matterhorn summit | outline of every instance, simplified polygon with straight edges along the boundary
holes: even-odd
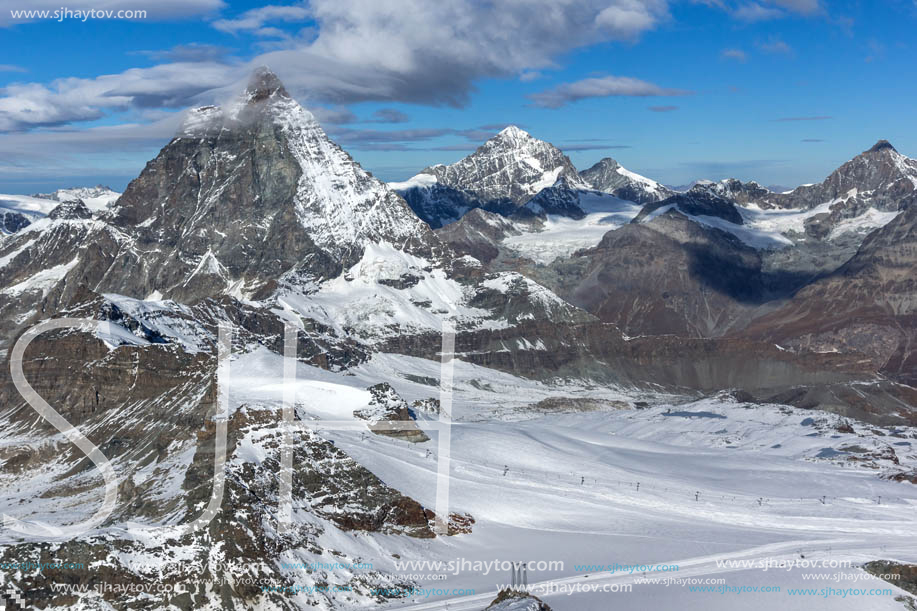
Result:
[[[160,253],[160,266],[141,262],[126,285],[115,280],[118,291],[134,293],[157,291],[164,295],[199,297],[196,286],[204,284],[203,292],[210,295],[218,284],[246,295],[258,293],[259,288],[286,275],[319,279],[333,277],[361,257],[366,244],[383,242],[426,255],[430,247],[430,230],[417,219],[399,196],[371,175],[328,138],[311,113],[291,97],[275,74],[265,67],[257,69],[244,92],[226,108],[210,106],[191,111],[180,132],[128,187],[109,221],[125,231],[136,232],[139,243],[156,244],[169,235],[174,247]],[[205,269],[220,270],[220,278],[199,279],[203,258],[219,262]],[[132,287],[139,277],[143,287]]]

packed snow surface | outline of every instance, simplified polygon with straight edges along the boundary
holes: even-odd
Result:
[[[619,409],[629,397],[620,391],[579,385],[551,386],[457,361],[450,445],[449,510],[470,513],[476,520],[472,534],[423,542],[386,539],[384,554],[373,557],[374,567],[422,575],[413,608],[481,610],[496,596],[498,585],[510,582],[507,569],[396,568],[391,553],[403,560],[427,562],[514,560],[559,561],[563,566],[528,573],[533,592],[559,611],[651,608],[734,609],[739,596],[744,608],[787,608],[838,609],[896,609],[892,596],[864,598],[809,596],[790,601],[788,588],[886,587],[887,583],[867,580],[858,563],[879,558],[917,559],[916,492],[912,486],[880,479],[878,475],[895,466],[887,460],[874,469],[846,459],[863,450],[878,452],[894,448],[903,469],[917,465],[917,435],[905,427],[886,430],[887,436],[874,436],[865,425],[850,433],[838,432],[838,416],[781,406],[745,404],[726,398],[674,404],[674,398],[648,397],[651,407]],[[438,396],[439,362],[381,353],[346,376],[299,365],[293,395],[302,421],[349,421],[368,400],[367,386],[384,378],[408,401]],[[435,506],[440,447],[436,431],[429,442],[414,444],[351,430],[324,430],[322,434],[396,488],[429,507]],[[282,358],[263,350],[241,357],[233,365],[233,403],[254,401],[277,405],[282,399]],[[635,583],[642,578],[719,579],[724,587],[781,587],[782,593],[694,592],[687,585]],[[725,565],[726,561],[792,561],[802,559],[853,562],[843,569],[775,570]],[[603,410],[554,413],[533,406],[546,397],[588,397],[609,402]],[[659,574],[596,568],[614,563],[625,565],[677,565],[678,569]],[[630,592],[589,592],[587,584],[631,585]],[[475,595],[425,594],[422,589],[474,589]],[[420,412],[420,421],[436,421],[437,416]],[[821,573],[823,578],[805,578],[802,574]]]
[[[538,230],[508,237],[503,241],[504,245],[539,263],[548,264],[558,258],[567,257],[579,250],[596,246],[607,232],[618,228],[630,222],[640,212],[640,205],[596,192],[581,192],[579,204],[587,216],[579,220],[559,215],[548,215],[544,223]]]

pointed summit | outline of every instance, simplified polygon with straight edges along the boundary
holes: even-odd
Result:
[[[167,297],[191,301],[238,289],[243,294],[267,295],[281,278],[288,276],[303,282],[332,278],[361,258],[366,245],[388,244],[413,254],[429,255],[435,243],[430,232],[397,195],[363,169],[325,134],[312,115],[287,93],[277,76],[265,67],[255,71],[246,90],[226,108],[211,106],[191,111],[179,136],[167,145],[128,187],[108,221],[160,254],[144,259],[144,264],[155,265],[156,273],[125,273],[108,286],[120,294],[145,296],[154,290]],[[200,269],[220,271],[202,276]],[[158,247],[163,240],[169,247]]]
[[[233,130],[244,129],[260,121],[264,121],[304,127],[317,124],[312,114],[297,103],[289,94],[276,74],[264,65],[253,71],[244,91],[225,107],[211,105],[190,109],[178,133],[179,136],[195,138],[215,136],[225,129]]]
[[[250,101],[256,103],[267,99],[276,94],[279,97],[289,98],[290,97],[283,84],[274,72],[266,66],[260,66],[254,70],[249,80],[246,91]]]
[[[865,153],[879,152],[885,150],[890,150],[894,152],[898,152],[896,150],[890,142],[884,139],[881,139],[871,148],[867,151]]]
[[[500,131],[494,138],[509,139],[531,139],[532,137],[529,133],[514,125],[509,125]]]
[[[671,190],[653,180],[627,170],[612,158],[606,157],[584,171],[580,172],[580,177],[597,190],[612,194],[616,197],[641,204],[656,202],[667,198],[674,194]]]

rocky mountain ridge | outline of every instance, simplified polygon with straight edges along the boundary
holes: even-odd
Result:
[[[705,185],[641,206],[593,188],[557,149],[511,127],[460,165],[432,167],[423,180],[459,192],[471,206],[460,221],[433,231],[396,192],[370,175],[330,139],[269,70],[259,70],[234,105],[193,110],[182,128],[110,207],[94,213],[83,199],[63,200],[43,217],[0,240],[0,322],[5,352],[27,327],[52,317],[80,317],[103,322],[95,331],[60,331],[40,336],[26,352],[23,367],[39,392],[97,441],[118,465],[120,508],[99,531],[68,544],[97,559],[145,553],[143,545],[123,532],[126,522],[168,527],[186,522],[206,506],[220,421],[228,426],[227,492],[208,531],[153,540],[158,554],[194,558],[205,567],[214,548],[242,568],[233,578],[266,579],[283,587],[303,578],[283,571],[279,561],[330,554],[353,559],[374,545],[339,533],[432,539],[436,515],[413,496],[397,491],[330,442],[300,424],[319,417],[358,419],[380,434],[389,420],[412,425],[404,435],[384,435],[385,444],[427,443],[417,405],[433,405],[441,382],[423,371],[444,361],[444,330],[455,329],[455,360],[474,376],[467,386],[501,396],[483,377],[495,372],[566,393],[571,386],[648,395],[664,392],[692,398],[730,391],[747,399],[829,409],[882,422],[913,422],[913,390],[901,385],[913,369],[914,205],[869,237],[837,274],[795,276],[769,266],[767,251],[746,242],[760,224],[723,192]],[[0,407],[12,442],[1,447],[0,478],[28,481],[52,458],[51,475],[20,495],[48,502],[23,519],[47,520],[61,510],[79,516],[96,500],[99,486],[75,449],[35,454],[16,445],[22,440],[60,441],[51,427],[24,402],[5,372],[0,379]],[[294,530],[276,531],[284,430],[279,395],[290,326],[304,390],[295,396]],[[293,598],[218,580],[212,568],[192,573],[203,587],[174,604],[188,610],[216,595],[226,608],[301,607]],[[595,244],[545,264],[512,253],[507,241],[524,237],[565,240],[589,225]],[[230,368],[238,377],[229,414],[218,415],[217,351],[220,325],[234,329]],[[382,602],[377,585],[410,586],[381,571],[346,578],[358,602]],[[47,554],[50,548],[26,539],[5,547],[7,557]],[[467,534],[474,517],[445,515],[449,535]],[[111,574],[126,583],[143,577],[119,561]],[[50,595],[49,576],[30,576],[29,587]],[[407,382],[425,387],[422,395],[402,396],[394,386]],[[837,297],[851,307],[823,317]],[[319,586],[327,575],[305,578]]]

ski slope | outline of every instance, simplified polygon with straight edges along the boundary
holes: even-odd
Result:
[[[878,559],[917,560],[917,492],[912,485],[879,478],[896,465],[876,458],[874,466],[850,466],[850,446],[876,453],[893,448],[902,469],[917,465],[917,433],[901,427],[873,435],[874,428],[854,423],[854,433],[838,433],[839,416],[779,406],[746,405],[727,398],[675,405],[672,397],[641,397],[657,404],[647,408],[554,413],[532,410],[531,405],[546,397],[598,396],[607,400],[627,398],[620,390],[546,385],[458,362],[455,371],[454,423],[451,427],[450,511],[471,514],[476,520],[471,534],[425,541],[373,537],[380,550],[372,557],[374,568],[404,575],[391,556],[418,561],[560,560],[564,569],[528,573],[533,588],[583,588],[587,585],[632,586],[632,592],[534,592],[557,610],[674,608],[721,609],[747,608],[830,609],[896,609],[893,597],[789,597],[788,588],[845,587],[897,589],[883,581],[869,580],[856,565],[832,572],[849,581],[806,581],[803,569],[769,572],[720,566],[726,559],[822,558],[860,563]],[[346,376],[299,366],[295,396],[301,420],[345,420],[362,403],[366,385],[383,377],[408,400],[438,396],[438,389],[428,381],[436,377],[439,363],[394,355],[379,355]],[[430,430],[431,441],[415,444],[353,430],[324,430],[323,434],[388,484],[429,507],[435,506],[439,433]],[[415,570],[420,594],[386,605],[392,608],[443,609],[483,609],[496,595],[498,585],[510,581],[507,571],[456,570],[440,580],[433,569]],[[687,586],[636,583],[642,575],[577,570],[576,566],[613,564],[673,563],[680,569],[661,578],[725,578],[725,587],[781,587],[781,593],[735,593],[691,592]],[[278,367],[276,354],[241,357],[238,400],[280,401],[281,384],[267,380]],[[476,595],[425,594],[423,589],[473,589]]]

